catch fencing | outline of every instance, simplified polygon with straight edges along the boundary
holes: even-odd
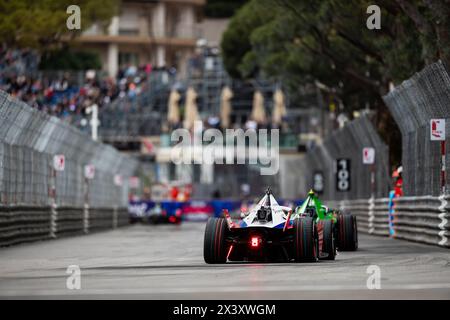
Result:
[[[430,141],[430,119],[446,119],[446,140],[450,140],[450,75],[442,62],[439,61],[426,67],[420,72],[404,82],[383,98],[399,127],[402,134],[402,157],[404,188],[404,195],[409,196],[423,196],[430,195],[437,196],[441,194],[441,164],[440,141]],[[446,167],[450,169],[450,148],[446,147]],[[446,190],[450,189],[450,171],[446,170]]]
[[[128,177],[133,175],[138,165],[137,161],[120,153],[114,148],[94,141],[67,123],[30,107],[24,103],[16,100],[4,92],[0,90],[0,245],[8,245],[20,242],[55,237],[73,233],[86,233],[93,230],[121,225],[127,221]],[[53,165],[54,155],[65,155],[64,171],[56,171]],[[95,169],[94,176],[88,179],[84,171],[86,165],[92,165]],[[117,183],[120,177],[123,183]]]
[[[312,148],[299,163],[302,180],[300,190],[300,194],[305,194],[309,189],[313,189],[320,194],[322,198],[329,200],[341,200],[362,199],[372,197],[381,197],[388,194],[390,182],[389,167],[389,155],[387,145],[382,141],[368,115],[364,115],[348,123],[344,127],[336,131],[331,135],[324,139],[323,143]],[[375,152],[374,164],[363,164],[363,148],[373,148]],[[345,160],[345,170],[340,166],[344,165],[339,160]]]
[[[430,134],[431,119],[446,119],[444,147],[450,136],[450,76],[443,62],[439,61],[426,67],[410,79],[405,81],[383,98],[399,127],[402,134],[403,196],[386,198],[387,193],[379,193],[374,197],[360,197],[356,200],[334,201],[330,204],[353,214],[357,217],[359,230],[366,233],[425,243],[450,248],[450,225],[448,221],[450,217],[450,175],[447,169],[443,191],[442,169],[450,167],[450,148],[445,148],[445,158],[441,153],[441,141],[431,141]],[[339,199],[331,195],[330,199]]]

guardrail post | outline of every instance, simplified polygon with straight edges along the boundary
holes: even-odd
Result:
[[[50,186],[49,190],[50,206],[50,237],[52,238],[56,238],[57,228],[57,213],[56,192],[56,170],[52,167],[54,166],[50,165]]]
[[[448,202],[444,193],[442,195],[437,198],[441,201],[441,203],[438,209],[441,213],[437,216],[441,219],[441,223],[438,226],[440,230],[438,234],[441,238],[441,239],[438,244],[441,246],[446,246],[448,240],[446,236],[445,237],[446,230],[446,226],[448,222],[447,218],[446,220],[446,216],[447,212],[446,209]]]
[[[446,151],[446,147],[445,145],[446,141],[444,140],[442,141],[441,142],[441,166],[441,191],[443,195],[446,193]]]
[[[374,216],[375,200],[373,193],[372,195],[368,202],[368,233],[371,234],[375,232],[374,224],[375,214]]]
[[[84,181],[85,190],[84,195],[84,201],[85,199],[83,214],[83,231],[86,235],[89,231],[89,182],[87,178],[85,176]]]
[[[113,209],[113,218],[112,225],[113,229],[116,229],[118,226],[118,207],[116,204]]]

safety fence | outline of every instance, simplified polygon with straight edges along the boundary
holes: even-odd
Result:
[[[301,180],[297,186],[291,186],[298,189],[298,194],[306,194],[309,189],[313,189],[320,194],[322,198],[330,200],[340,200],[363,199],[371,197],[381,197],[388,194],[390,184],[388,147],[381,139],[377,132],[368,115],[364,115],[359,118],[349,122],[342,128],[325,138],[322,143],[309,150],[301,161],[292,164],[298,166],[294,172],[300,172]],[[370,149],[374,152],[372,156],[366,156],[366,162],[364,158],[364,149]],[[286,170],[293,173],[294,168]]]
[[[357,216],[359,230],[366,233],[449,247],[450,226],[448,220],[450,213],[449,199],[450,174],[444,169],[450,165],[450,151],[445,144],[450,135],[450,76],[442,61],[438,62],[425,67],[422,71],[402,83],[383,98],[399,127],[402,135],[403,196],[386,198],[389,193],[384,187],[368,194],[365,188],[366,196],[362,196],[358,186],[355,195],[357,200],[347,197],[343,198],[339,193],[324,193],[328,199],[336,200],[332,204]],[[335,138],[327,139],[322,147],[316,148],[308,157],[308,164],[314,168],[322,169],[325,164],[341,156],[352,153],[351,138],[342,139],[343,133],[336,133]],[[383,157],[382,175],[388,183],[388,166],[387,157]],[[360,171],[356,177],[363,187],[367,185],[367,175]],[[376,163],[379,163],[379,152],[376,146],[382,146],[379,139],[375,145]],[[445,120],[445,135],[436,122],[437,121]],[[375,179],[380,179],[378,170]],[[352,126],[346,126],[350,132]],[[361,145],[357,141],[354,145]],[[374,135],[369,133],[368,138]]]
[[[441,178],[442,164],[441,145],[445,145],[445,141],[431,141],[430,128],[432,119],[446,119],[445,140],[450,140],[450,75],[442,62],[438,62],[427,66],[423,70],[401,84],[383,98],[399,127],[402,134],[402,157],[404,188],[404,194],[408,196],[421,196],[430,195],[437,196],[442,193]],[[446,148],[445,157],[446,168],[450,168],[450,148]],[[450,190],[450,170],[446,172],[446,189]]]
[[[137,160],[122,154],[112,147],[92,140],[87,136],[68,124],[28,106],[24,103],[16,100],[1,90],[0,92],[0,245],[6,245],[20,242],[61,236],[69,232],[87,232],[123,224],[128,202],[128,178],[133,175],[138,166]],[[58,168],[54,163],[56,158],[64,164]],[[81,218],[83,228],[79,228]]]
[[[394,198],[392,202],[392,208],[390,211],[390,199],[386,198],[355,200],[350,201],[346,200],[333,202],[329,205],[337,207],[346,212],[351,213],[357,217],[358,226],[358,230],[364,233],[390,237],[446,247],[450,249],[450,243],[448,239],[450,236],[450,224],[447,222],[450,217],[450,195],[435,197],[431,196],[411,197],[402,197]]]

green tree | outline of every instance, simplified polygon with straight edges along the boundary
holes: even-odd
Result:
[[[205,8],[205,16],[212,18],[227,18],[232,16],[241,6],[247,2],[247,0],[207,0]]]
[[[117,12],[119,5],[119,0],[109,0],[107,1],[97,0],[16,0],[12,1],[8,0],[0,0],[0,42],[5,43],[13,47],[29,47],[41,50],[46,50],[61,43],[62,36],[73,38],[89,27],[92,23],[96,22],[102,24],[105,28],[111,17]],[[67,30],[66,21],[69,16],[66,12],[68,5],[78,5],[81,10],[81,30]]]
[[[241,78],[243,76],[240,70],[244,57],[247,61],[251,59],[244,56],[256,54],[256,51],[252,51],[252,46],[250,42],[250,37],[253,31],[258,27],[271,20],[274,16],[273,12],[256,1],[250,1],[249,3],[242,7],[232,19],[228,28],[224,33],[222,37],[222,41],[221,45],[223,54],[224,63],[227,70],[230,75],[237,78]]]
[[[85,51],[81,52],[72,52],[69,48],[65,48],[61,50],[49,51],[42,55],[39,67],[42,70],[83,70],[94,69],[99,70],[102,66],[100,57],[98,53]]]
[[[397,84],[428,64],[440,58],[448,63],[450,59],[449,50],[448,27],[450,19],[448,0],[380,0],[376,3],[381,9],[381,30],[370,30],[366,27],[367,9],[374,2],[365,0],[327,0],[319,1],[297,0],[253,0],[243,7],[232,19],[221,43],[226,68],[233,75],[243,78],[250,78],[259,73],[280,80],[293,92],[297,92],[300,85],[318,82],[328,87],[338,99],[342,101],[346,110],[350,113],[367,105],[377,110],[380,133],[391,146],[399,146],[400,133],[391,129],[396,127],[381,98],[388,90],[390,82]],[[398,159],[399,152],[394,158]]]

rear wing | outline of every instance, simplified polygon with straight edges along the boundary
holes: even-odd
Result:
[[[295,214],[298,215],[302,214],[306,212],[306,208],[313,206],[314,206],[319,219],[323,220],[327,218],[326,215],[327,213],[322,204],[316,195],[313,190],[309,190],[308,196],[302,204],[299,209],[295,210]]]

